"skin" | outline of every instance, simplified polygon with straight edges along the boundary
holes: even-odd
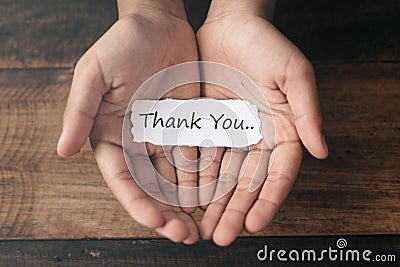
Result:
[[[233,168],[228,171],[240,181],[234,189],[222,198],[204,207],[205,212],[199,226],[201,238],[212,239],[217,245],[226,246],[233,242],[243,229],[253,233],[259,231],[272,221],[276,213],[291,189],[299,170],[303,153],[302,143],[314,157],[321,159],[326,158],[329,153],[322,132],[322,123],[313,68],[305,56],[268,21],[272,16],[273,1],[222,1],[214,0],[206,21],[197,34],[197,38],[201,60],[215,61],[226,64],[239,70],[251,78],[258,86],[270,105],[276,123],[276,141],[275,158],[268,176],[263,185],[253,192],[248,191],[253,176],[259,172],[258,162],[265,158],[265,145],[263,141],[244,150],[218,148],[217,155],[210,167],[199,173],[199,185],[206,184],[230,169],[229,163],[240,161],[248,163],[242,175]],[[202,88],[202,96],[220,99],[236,98],[231,92],[223,88],[207,85]],[[264,162],[265,169],[268,163]]]
[[[59,156],[68,157],[77,154],[88,137],[96,160],[108,186],[121,204],[133,219],[175,242],[194,243],[201,237],[211,239],[220,246],[229,245],[244,228],[250,232],[258,232],[270,222],[292,187],[300,165],[303,151],[302,144],[317,158],[327,158],[328,150],[322,134],[322,124],[313,69],[303,54],[270,23],[275,1],[263,0],[213,0],[205,25],[197,33],[198,51],[194,34],[187,22],[182,2],[178,0],[122,0],[118,2],[120,18],[82,57],[77,64],[66,109],[64,114],[63,129],[57,149]],[[255,81],[270,104],[276,123],[277,146],[274,164],[264,184],[251,194],[248,189],[254,173],[264,173],[257,163],[265,157],[265,144],[261,142],[244,150],[218,148],[216,156],[207,169],[200,171],[199,175],[176,170],[168,161],[161,147],[147,144],[148,155],[159,172],[170,181],[185,186],[195,186],[209,183],[220,175],[229,172],[235,174],[235,179],[241,178],[237,186],[224,197],[206,206],[204,215],[198,228],[189,213],[193,212],[195,207],[184,208],[174,207],[158,202],[144,193],[131,176],[124,159],[122,148],[122,121],[129,101],[137,88],[150,76],[169,66],[198,59],[198,52],[201,60],[215,61],[229,65],[241,71]],[[188,99],[200,97],[200,88],[192,86],[179,88],[164,97]],[[235,98],[231,93],[223,89],[208,85],[202,88],[202,96],[224,99]],[[197,156],[197,148],[180,147],[184,157],[194,160]],[[242,176],[238,173],[242,162],[248,162]],[[199,194],[199,198],[210,197]]]
[[[191,244],[198,240],[198,229],[192,217],[179,208],[160,203],[143,192],[133,179],[125,163],[122,148],[122,122],[128,103],[137,88],[150,76],[169,66],[198,59],[198,55],[194,33],[187,21],[181,1],[137,1],[119,1],[120,19],[83,55],[76,66],[70,94],[64,115],[63,128],[57,149],[59,156],[68,157],[78,152],[89,136],[91,146],[98,165],[108,186],[121,204],[132,218],[147,227],[154,228],[157,232],[173,241]],[[185,186],[197,186],[197,174],[178,171],[169,163],[161,147],[147,144],[148,155],[159,172],[170,181]],[[187,99],[199,96],[199,88],[193,86],[178,88],[165,97]],[[197,148],[181,147],[185,157],[195,159],[197,155]],[[189,214],[195,208],[184,208]]]

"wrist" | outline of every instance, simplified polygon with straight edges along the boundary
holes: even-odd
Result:
[[[275,8],[276,0],[213,0],[210,7],[209,12],[207,16],[207,20],[212,20],[217,19],[229,14],[236,13],[240,13],[254,15],[262,17],[267,20],[272,22]]]
[[[118,9],[119,19],[131,13],[141,13],[144,11],[148,11],[150,10],[155,13],[166,13],[184,20],[187,20],[183,2],[182,0],[117,0],[118,4]]]

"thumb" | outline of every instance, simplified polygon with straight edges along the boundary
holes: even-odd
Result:
[[[80,149],[85,143],[92,128],[95,117],[103,95],[106,93],[107,89],[103,77],[102,71],[96,56],[86,53],[79,61],[76,66],[70,93],[64,114],[63,121],[63,129],[58,143],[57,150],[58,154],[63,157],[68,157],[78,153]]]
[[[300,51],[297,54],[288,66],[286,78],[282,91],[287,95],[287,98],[295,119],[295,123],[299,136],[307,150],[315,157],[321,159],[328,157],[328,148],[322,130],[322,117],[319,103],[314,71],[311,64]]]

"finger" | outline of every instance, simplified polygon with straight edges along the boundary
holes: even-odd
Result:
[[[176,206],[179,204],[178,197],[178,189],[176,185],[177,180],[176,177],[175,168],[169,160],[172,158],[172,146],[165,147],[159,146],[155,146],[149,143],[149,156],[154,167],[158,174],[158,180],[159,188],[160,192],[164,195],[166,202],[171,205]]]
[[[245,217],[258,195],[259,190],[249,191],[250,186],[254,181],[262,183],[267,174],[268,164],[270,154],[270,150],[263,149],[262,141],[259,144],[252,146],[243,163],[242,172],[239,177],[239,181],[233,194],[214,232],[213,239],[216,244],[222,246],[226,246],[232,243],[241,232],[243,228]]]
[[[105,180],[108,186],[114,195],[131,217],[136,221],[148,227],[153,228],[159,227],[163,225],[165,220],[158,208],[148,197],[136,183],[132,177],[126,165],[121,147],[112,144],[108,142],[94,142],[93,140],[92,144],[94,155]],[[154,185],[150,187],[157,187],[155,177],[153,180]]]
[[[237,148],[228,148],[224,154],[221,163],[221,169],[212,203],[208,207],[203,216],[200,222],[199,227],[200,235],[205,239],[211,239],[212,236],[217,225],[234,190],[234,188],[237,183],[242,163],[245,158],[247,151]]]
[[[194,221],[191,216],[187,214],[182,212],[179,207],[174,207],[158,202],[157,204],[162,212],[165,219],[165,224],[155,230],[160,234],[168,238],[174,242],[183,242],[186,244],[192,244],[196,242],[199,237],[196,225]]]
[[[291,189],[299,170],[303,153],[302,146],[299,141],[295,141],[291,142],[286,142],[278,144],[275,151],[275,157],[271,169],[258,197],[245,218],[245,229],[250,232],[255,232],[259,231],[273,220],[276,213]]]
[[[142,187],[153,199],[153,201],[163,216],[165,223],[156,229],[157,232],[175,242],[182,242],[190,244],[198,241],[198,233],[197,228],[193,220],[190,220],[190,216],[185,217],[179,207],[172,206],[164,203],[178,204],[177,193],[176,187],[172,186],[165,186],[166,182],[169,185],[176,183],[175,169],[170,162],[172,147],[168,146],[163,147],[147,144],[130,142],[125,148],[129,158],[128,167],[130,163],[130,170],[134,173],[136,177],[140,177],[140,183]],[[149,162],[149,155],[153,162]]]
[[[223,154],[225,149],[221,147],[201,147],[200,150],[199,175],[199,204],[203,210],[207,209],[209,203],[212,201],[217,183],[215,181],[218,175]]]
[[[251,193],[255,191],[262,185],[266,178],[268,171],[270,167],[269,165],[271,161],[271,157],[273,158],[272,150],[274,150],[269,148],[263,138],[260,143],[250,147],[250,151],[247,159],[249,163],[246,167],[249,171],[249,175],[251,175],[251,179],[248,190]],[[254,158],[254,160],[250,158],[250,156]],[[246,175],[243,177],[247,177]]]
[[[59,140],[57,149],[59,156],[67,157],[77,153],[86,141],[93,125],[94,116],[95,117],[103,95],[108,88],[104,82],[101,69],[96,59],[87,54],[79,61],[76,67],[70,93],[64,115],[62,133]]]
[[[222,182],[218,188],[220,192],[224,191],[222,187],[223,181],[219,181],[215,183],[218,174],[221,174],[220,169],[222,158],[226,156],[231,156],[231,154],[225,152],[225,148],[219,147],[214,147],[210,148],[202,147],[200,150],[199,179],[199,203],[203,210],[208,209],[208,205],[206,205],[216,199],[214,198],[218,182]],[[236,99],[240,97],[230,90],[210,83],[205,83],[207,84],[202,84],[201,91],[202,96],[209,97],[216,99]]]
[[[228,194],[214,202],[208,205],[207,209],[206,210],[203,215],[199,224],[199,229],[200,235],[203,239],[208,240],[212,238],[215,228],[217,225],[219,220],[222,215],[229,200],[233,192],[233,190],[231,190]]]
[[[182,242],[185,244],[189,245],[193,244],[199,240],[199,233],[197,225],[193,218],[189,215],[182,212],[180,215],[181,216],[183,221],[188,228],[189,230],[189,236]]]
[[[194,212],[198,204],[198,192],[197,187],[198,183],[197,164],[197,147],[182,146],[180,147],[176,146],[172,148],[172,155],[174,162],[179,187],[178,190],[178,196],[180,205],[183,211],[190,214],[190,213]]]
[[[163,226],[156,228],[156,231],[174,242],[185,242],[193,243],[198,240],[198,233],[193,231],[193,221],[189,221],[187,217],[182,216],[183,212],[180,208],[176,206],[179,202],[178,197],[178,191],[177,187],[165,186],[160,182],[160,176],[159,178],[159,183],[161,191],[165,197],[167,204],[158,202],[156,203],[165,218],[165,223]],[[176,184],[177,178],[172,160],[173,146],[154,146],[150,144],[149,145],[150,158],[159,175],[169,183]]]
[[[247,148],[237,148],[228,148],[223,157],[221,164],[221,169],[220,174],[218,178],[216,189],[213,198],[213,202],[224,196],[233,189],[237,185],[242,165],[245,158],[248,152]]]
[[[198,184],[197,161],[197,147],[181,146],[177,146],[172,148],[172,161],[176,168],[176,173],[178,188],[178,197],[180,205],[183,211],[190,213],[194,212],[198,204],[198,190],[196,188]],[[193,84],[188,84],[175,88],[163,96],[164,98],[185,99],[189,99],[198,98],[200,95],[200,83],[191,83]]]
[[[297,51],[292,58],[287,67],[286,80],[283,85],[282,90],[287,96],[288,101],[294,115],[295,123],[298,133],[303,143],[310,153],[317,158],[322,159],[328,157],[328,148],[322,130],[322,117],[318,97],[314,71],[311,64],[300,51]]]

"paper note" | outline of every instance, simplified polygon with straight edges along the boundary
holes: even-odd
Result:
[[[148,142],[158,145],[181,145],[207,147],[245,147],[259,142],[262,137],[260,130],[260,122],[257,106],[245,100],[219,100],[204,98],[203,99],[185,100],[166,99],[164,100],[137,100],[133,102],[131,116],[133,141],[138,142]]]

